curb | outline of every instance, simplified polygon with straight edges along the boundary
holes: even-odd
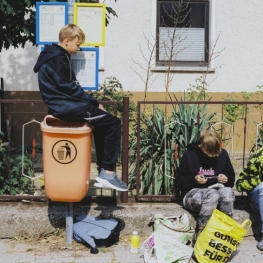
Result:
[[[0,234],[0,238],[29,237],[38,237],[50,233],[59,228],[65,228],[66,207],[66,203],[54,202],[50,201],[46,202],[33,202],[0,202],[0,215],[1,219]],[[183,213],[187,213],[190,219],[191,224],[195,227],[195,219],[189,212],[182,208],[180,200],[172,203],[147,203],[142,202],[138,203],[108,203],[104,201],[100,202],[92,203],[85,199],[80,202],[73,204],[73,216],[85,214],[96,217],[99,216],[106,218],[111,217],[118,219],[121,223],[122,228],[121,235],[130,235],[134,230],[139,231],[140,235],[147,236],[152,233],[152,228],[148,224],[152,216],[159,213],[165,216],[180,215]],[[256,235],[260,233],[261,225],[259,215],[255,213],[251,210],[243,197],[235,201],[235,208],[233,218],[240,223],[249,218],[252,222],[252,226],[247,235]]]

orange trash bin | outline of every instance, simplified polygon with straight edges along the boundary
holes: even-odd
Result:
[[[53,201],[68,202],[77,202],[84,198],[88,191],[90,176],[91,159],[92,141],[92,128],[88,126],[88,124],[69,122],[62,121],[56,118],[51,115],[47,115],[41,124],[41,129],[43,133],[43,165],[45,189],[47,197]]]

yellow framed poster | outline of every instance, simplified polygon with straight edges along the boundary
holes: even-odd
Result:
[[[82,44],[82,46],[105,46],[105,42],[106,20],[106,5],[97,3],[74,3],[74,24],[78,25],[82,29],[85,34],[86,38],[85,43]]]

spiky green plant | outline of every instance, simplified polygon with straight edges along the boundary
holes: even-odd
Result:
[[[174,148],[174,143],[178,144],[178,149],[179,157],[181,157],[186,148],[187,144],[196,141],[201,131],[210,127],[214,114],[214,112],[207,113],[207,105],[187,104],[178,104],[178,108],[174,107],[171,116],[166,116],[161,108],[155,107],[152,115],[144,114],[141,116],[140,139],[140,165],[141,187],[142,194],[160,195],[158,194],[170,195],[174,194],[173,177],[174,172],[179,163],[179,159],[174,158],[175,149]],[[136,169],[134,168],[130,174],[129,182],[131,188],[135,187],[136,179]],[[130,164],[136,163],[137,157],[136,151],[137,149],[137,142],[134,142],[130,148],[134,154]],[[135,131],[135,136],[137,135],[137,131]]]

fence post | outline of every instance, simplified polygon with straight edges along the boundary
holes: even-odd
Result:
[[[5,122],[4,113],[4,103],[1,103],[0,108],[0,131],[4,131],[4,127],[3,123]],[[0,96],[0,99],[4,99],[4,80],[5,79],[1,78]]]
[[[130,97],[127,96],[123,97],[123,109],[122,128],[122,179],[128,186],[128,153],[129,149],[128,148],[129,128],[129,98]],[[121,202],[126,203],[128,202],[128,192],[122,192],[121,197]]]

